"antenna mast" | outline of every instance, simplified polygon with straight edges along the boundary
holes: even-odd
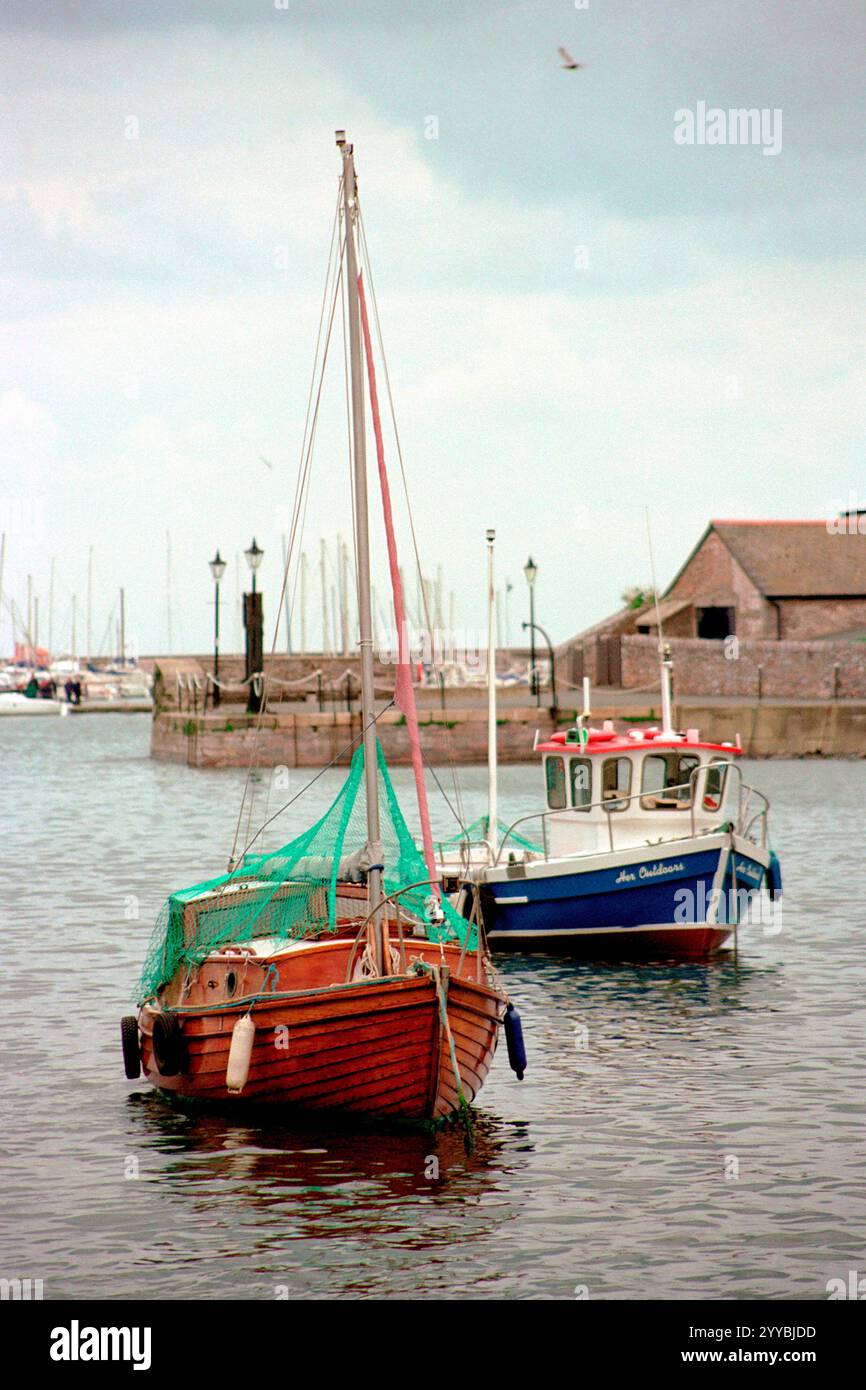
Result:
[[[664,641],[662,624],[655,570],[649,508],[645,508],[652,585],[658,632],[658,651],[660,663],[660,676],[662,711],[662,734],[673,734],[671,680],[672,664],[669,646]]]
[[[488,553],[487,595],[488,603],[488,815],[487,838],[491,851],[495,854],[498,841],[497,819],[498,815],[497,798],[498,785],[497,750],[496,648],[496,599],[494,565],[495,530],[491,528],[486,533]]]

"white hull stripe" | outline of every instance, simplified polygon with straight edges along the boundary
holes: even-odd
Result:
[[[630,927],[570,928],[536,928],[520,930],[500,930],[492,929],[488,934],[488,940],[500,939],[531,938],[558,938],[564,936],[615,935],[634,936],[649,932],[702,932],[707,930],[729,934],[734,931],[734,924],[706,922],[676,924],[672,923],[644,924]]]

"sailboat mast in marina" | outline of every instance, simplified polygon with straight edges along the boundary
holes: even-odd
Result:
[[[352,428],[352,472],[360,649],[362,730],[345,782],[329,809],[302,833],[270,854],[254,850],[258,834],[230,858],[230,871],[168,896],[141,975],[138,1013],[121,1020],[125,1073],[133,1080],[141,1075],[178,1102],[281,1105],[296,1110],[428,1120],[445,1118],[473,1101],[486,1078],[503,1025],[508,1033],[510,1061],[520,1077],[525,1063],[517,1017],[491,966],[479,921],[460,917],[439,890],[433,856],[415,703],[403,633],[403,601],[375,382],[373,350],[359,258],[359,205],[353,150],[342,131],[336,134],[342,160],[340,265],[347,299]],[[399,641],[395,702],[406,716],[425,852],[418,849],[403,817],[376,734],[371,575],[365,431],[365,357]]]
[[[361,682],[361,701],[367,822],[367,888],[372,952],[379,974],[387,974],[387,934],[380,911],[382,895],[381,879],[382,849],[380,838],[376,744],[374,675],[365,426],[365,407],[358,282],[357,237],[358,200],[353,147],[346,140],[344,131],[338,131],[335,137],[343,159],[343,194],[350,363],[357,577]]]

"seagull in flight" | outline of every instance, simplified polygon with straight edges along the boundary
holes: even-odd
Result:
[[[557,51],[563,60],[562,67],[568,70],[574,70],[584,68],[585,64],[577,62],[568,51],[563,47],[559,47]]]

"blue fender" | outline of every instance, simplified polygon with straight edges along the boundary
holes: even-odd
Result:
[[[509,1063],[517,1078],[522,1080],[527,1066],[527,1061],[520,1016],[510,1001],[507,1005],[503,1021],[508,1053]]]
[[[766,871],[766,880],[770,898],[774,901],[782,897],[782,877],[780,861],[775,851],[771,851],[769,865]]]

